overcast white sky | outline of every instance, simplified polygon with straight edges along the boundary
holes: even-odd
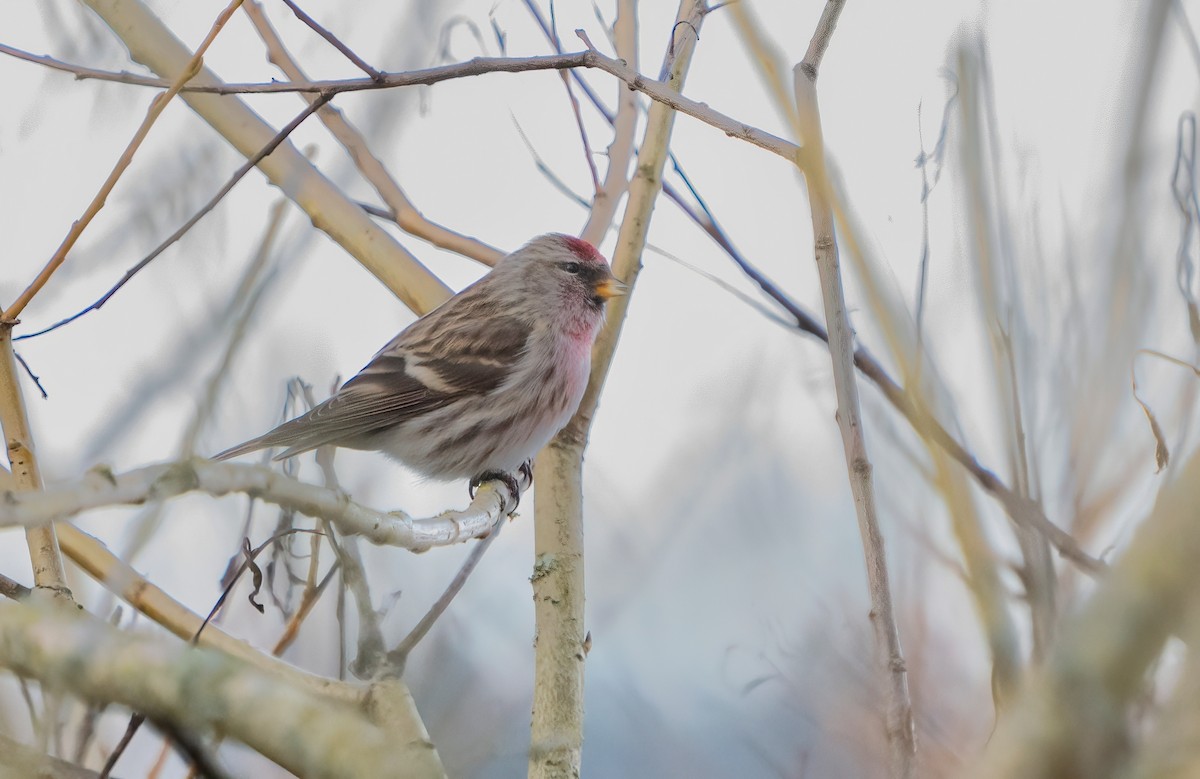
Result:
[[[780,706],[803,723],[815,697],[787,686],[751,695],[743,687],[796,652],[852,659],[867,634],[860,556],[836,425],[827,354],[689,269],[649,251],[587,456],[590,608],[597,644],[589,663],[589,759],[595,776],[615,776],[644,751],[646,731],[693,751],[688,776],[774,775],[810,748],[818,776],[854,765],[852,756],[797,743],[791,719],[779,725]],[[990,51],[1003,174],[1017,243],[1038,242],[1047,258],[1103,252],[1132,101],[1129,80],[1143,3],[931,0],[920,4],[849,0],[820,74],[825,137],[876,257],[911,307],[922,241],[920,138],[931,150],[954,82],[958,44],[984,36]],[[121,470],[173,457],[222,340],[203,341],[183,363],[172,362],[187,334],[207,332],[256,246],[275,193],[253,172],[218,209],[99,313],[20,348],[51,394],[30,404],[49,479],[68,479],[100,460]],[[557,74],[492,75],[401,93],[359,93],[338,98],[424,214],[506,250],[541,232],[578,232],[586,215],[538,173],[515,125],[568,186],[585,195],[590,185],[574,120]],[[139,124],[152,93],[137,87],[81,81],[0,56],[8,106],[0,123],[0,305],[14,297],[53,251]],[[280,273],[200,449],[214,452],[273,424],[286,377],[300,373],[323,393],[335,376],[351,374],[413,316],[293,209],[281,240]],[[524,758],[531,665],[530,522],[513,524],[415,663],[430,681],[414,685],[445,755],[475,776],[507,776]],[[211,195],[242,160],[180,101],[170,107],[67,265],[22,317],[29,328],[43,327],[89,303]],[[680,116],[672,148],[741,251],[814,312],[820,312],[803,187],[783,160]],[[490,22],[504,32],[508,55],[546,54],[546,44],[517,0],[309,4],[307,9],[376,66],[394,71],[436,63],[439,37],[453,17],[478,24],[484,46],[460,23],[447,33],[450,59],[500,53]],[[942,373],[960,396],[960,420],[984,458],[1005,469],[979,368],[979,342],[953,126],[945,176],[931,198],[930,331],[936,333]],[[198,610],[206,610],[242,519],[242,503],[193,499],[170,518],[137,564],[168,590]],[[1177,117],[1196,106],[1196,74],[1173,11],[1145,127],[1147,176],[1163,182],[1150,203],[1150,252],[1163,252],[1162,285],[1173,283],[1175,229],[1168,188]],[[64,0],[8,0],[0,14],[0,42],[89,66],[137,70],[116,38]],[[706,19],[685,93],[745,122],[785,135],[726,12]],[[911,526],[937,504],[892,444],[897,422],[867,390],[872,446],[884,451],[879,483],[889,541],[915,555]],[[417,484],[380,456],[340,455],[346,487],[363,502],[423,513],[463,504],[464,486]],[[397,634],[447,578],[464,549],[412,557],[390,550],[369,550],[379,595],[404,588],[388,629]],[[651,243],[755,296],[755,290],[707,238],[663,200],[654,214]],[[275,78],[249,25],[239,15],[215,43],[206,63],[229,81]],[[802,57],[823,2],[755,2],[754,7],[790,64]],[[957,644],[948,674],[986,691],[980,648],[971,631],[948,627],[972,619],[966,596],[951,594],[934,620]],[[350,77],[357,73],[274,2],[266,9],[313,77]],[[362,200],[377,202],[334,142],[312,120],[293,136],[328,174]],[[673,2],[641,2],[641,71],[656,75],[674,13]],[[225,2],[169,0],[150,5],[192,47]],[[458,289],[483,268],[400,235],[401,242]],[[576,50],[575,27],[604,41],[592,4],[559,2],[556,9],[567,50]],[[481,678],[490,685],[473,746],[455,703]],[[296,96],[283,94],[253,103],[277,127],[299,112]],[[130,513],[110,511],[84,523],[119,547]],[[125,406],[145,413],[115,441],[95,439]],[[229,615],[232,628],[266,636],[263,619],[245,609]],[[25,571],[19,543],[0,544],[0,570]],[[291,659],[328,671],[330,644]],[[611,106],[618,87],[602,73],[587,78]],[[609,142],[603,123],[584,110],[597,151]],[[929,560],[917,558],[896,574],[910,583]],[[865,304],[852,282],[849,302],[856,316]],[[160,388],[143,398],[146,383],[163,374]],[[446,694],[448,675],[467,689]]]

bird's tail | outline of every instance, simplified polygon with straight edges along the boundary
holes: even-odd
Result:
[[[243,443],[237,446],[225,450],[211,457],[213,461],[221,461],[230,459],[262,449],[270,445],[263,440],[266,436],[262,436]]]

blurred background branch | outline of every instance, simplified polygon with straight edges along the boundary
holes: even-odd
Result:
[[[1181,561],[1195,551],[1180,517],[1190,512],[1197,445],[1197,353],[1195,38],[1183,3],[1070,3],[1043,8],[936,0],[919,18],[901,6],[848,6],[826,56],[836,4],[737,3],[677,8],[625,0],[585,4],[437,2],[339,7],[247,1],[203,55],[207,66],[161,114],[103,209],[22,315],[21,337],[94,300],[97,281],[169,246],[175,262],[151,262],[102,317],[22,345],[26,441],[51,491],[18,491],[22,471],[0,470],[8,521],[56,524],[62,550],[89,578],[63,580],[107,628],[95,633],[101,652],[168,634],[199,643],[245,662],[247,672],[351,715],[410,750],[429,775],[932,776],[1184,776],[1195,767],[1195,587]],[[239,489],[221,501],[144,463],[178,459],[305,407],[303,377],[324,388],[363,364],[370,346],[413,319],[394,299],[426,311],[531,235],[574,225],[636,283],[637,299],[615,302],[584,409],[539,465],[534,522],[506,523],[499,493],[461,517],[434,516],[463,495],[352,451],[291,460],[280,476],[204,472],[201,486]],[[0,296],[16,301],[108,173],[145,114],[142,89],[168,90],[196,55],[176,39],[203,40],[221,6],[122,1],[48,2],[7,11],[0,69],[10,74],[12,121],[0,124],[7,247]],[[0,731],[61,771],[109,760],[129,713],[68,684],[57,669],[46,680],[0,678]],[[132,740],[118,774],[183,777],[193,757],[236,775],[285,776],[266,756],[159,718],[162,734]],[[892,619],[866,597],[863,545],[850,521],[858,495],[873,495],[887,553]],[[812,241],[840,252],[839,370],[796,333],[831,340],[815,311],[829,285],[796,251]],[[408,516],[364,508],[399,505],[429,520],[442,549],[420,557],[365,543],[316,514],[355,514],[365,529],[423,549]],[[880,390],[859,399],[869,459],[835,456],[850,366]],[[796,155],[820,153],[831,220],[795,220]],[[800,130],[789,73],[810,44],[806,73],[821,72],[822,145]],[[34,577],[25,544],[0,544],[0,591],[26,609]],[[905,639],[880,684],[872,626]],[[899,739],[906,682],[920,753],[906,756]],[[642,76],[637,52],[667,48],[667,71]],[[265,170],[209,198],[239,164]],[[130,74],[112,28],[148,71]],[[0,645],[32,645],[15,618]],[[588,49],[564,54],[561,37],[576,29]],[[190,705],[221,701],[216,687],[195,690]],[[323,121],[300,123],[292,91]],[[650,217],[659,192],[678,207]],[[701,120],[672,126],[676,109]]]

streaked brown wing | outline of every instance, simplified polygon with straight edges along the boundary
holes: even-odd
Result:
[[[413,339],[420,331],[406,330],[378,354],[359,373],[344,384],[335,395],[304,414],[251,441],[215,456],[218,460],[269,447],[288,447],[275,458],[282,459],[328,444],[343,444],[441,408],[464,394],[484,394],[497,388],[507,379],[529,340],[530,328],[518,320],[506,317],[488,322],[483,318],[447,323],[442,339]],[[433,357],[434,351],[444,356]]]

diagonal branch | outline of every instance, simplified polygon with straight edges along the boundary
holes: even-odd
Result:
[[[383,73],[370,65],[340,40],[306,13],[292,0],[283,0],[298,19],[323,38],[341,53],[356,66],[374,80],[378,81],[382,78]]]
[[[331,104],[319,110],[318,117],[330,132],[347,151],[361,174],[373,187],[391,211],[386,217],[393,220],[404,231],[441,248],[456,252],[490,266],[495,264],[503,256],[502,252],[475,239],[428,220],[413,204],[397,181],[393,178],[380,159],[372,153],[363,135]],[[307,77],[299,65],[287,50],[257,0],[247,0],[242,7],[266,45],[269,59],[292,81],[306,81]],[[310,102],[315,96],[302,93]]]
[[[22,335],[14,339],[18,341],[37,337],[58,329],[79,319],[88,314],[101,308],[136,275],[171,246],[179,240],[220,203],[244,176],[283,143],[297,127],[328,102],[331,96],[323,95],[314,100],[311,104],[283,128],[262,148],[248,158],[212,198],[153,250],[125,272],[119,280],[101,297],[85,308],[40,330]]]
[[[258,165],[268,179],[302,208],[316,227],[326,233],[418,314],[426,312],[449,297],[450,290],[312,165],[289,141],[284,143]],[[190,52],[140,0],[84,0],[124,42],[133,58],[161,74],[177,75],[191,58]],[[240,99],[183,91],[183,98],[198,114],[244,155],[250,158],[277,133]],[[213,72],[202,68],[193,83],[212,86],[221,84]]]
[[[193,734],[216,730],[239,740],[299,776],[419,777],[431,775],[416,767],[413,751],[421,747],[395,739],[352,706],[340,705],[265,674],[241,660],[209,650],[113,628],[99,620],[64,610],[46,610],[16,604],[0,605],[0,666],[96,703],[119,703],[146,713],[148,717]]]
[[[68,254],[91,221],[101,210],[120,177],[130,165],[135,154],[147,136],[151,128],[170,102],[187,82],[199,72],[204,54],[232,15],[241,4],[242,0],[232,0],[215,21],[206,37],[165,92],[157,96],[151,103],[141,124],[96,194],[80,218],[73,223],[67,235],[40,273],[0,317],[0,322],[14,322],[24,308],[44,286],[52,275],[65,261]]]

